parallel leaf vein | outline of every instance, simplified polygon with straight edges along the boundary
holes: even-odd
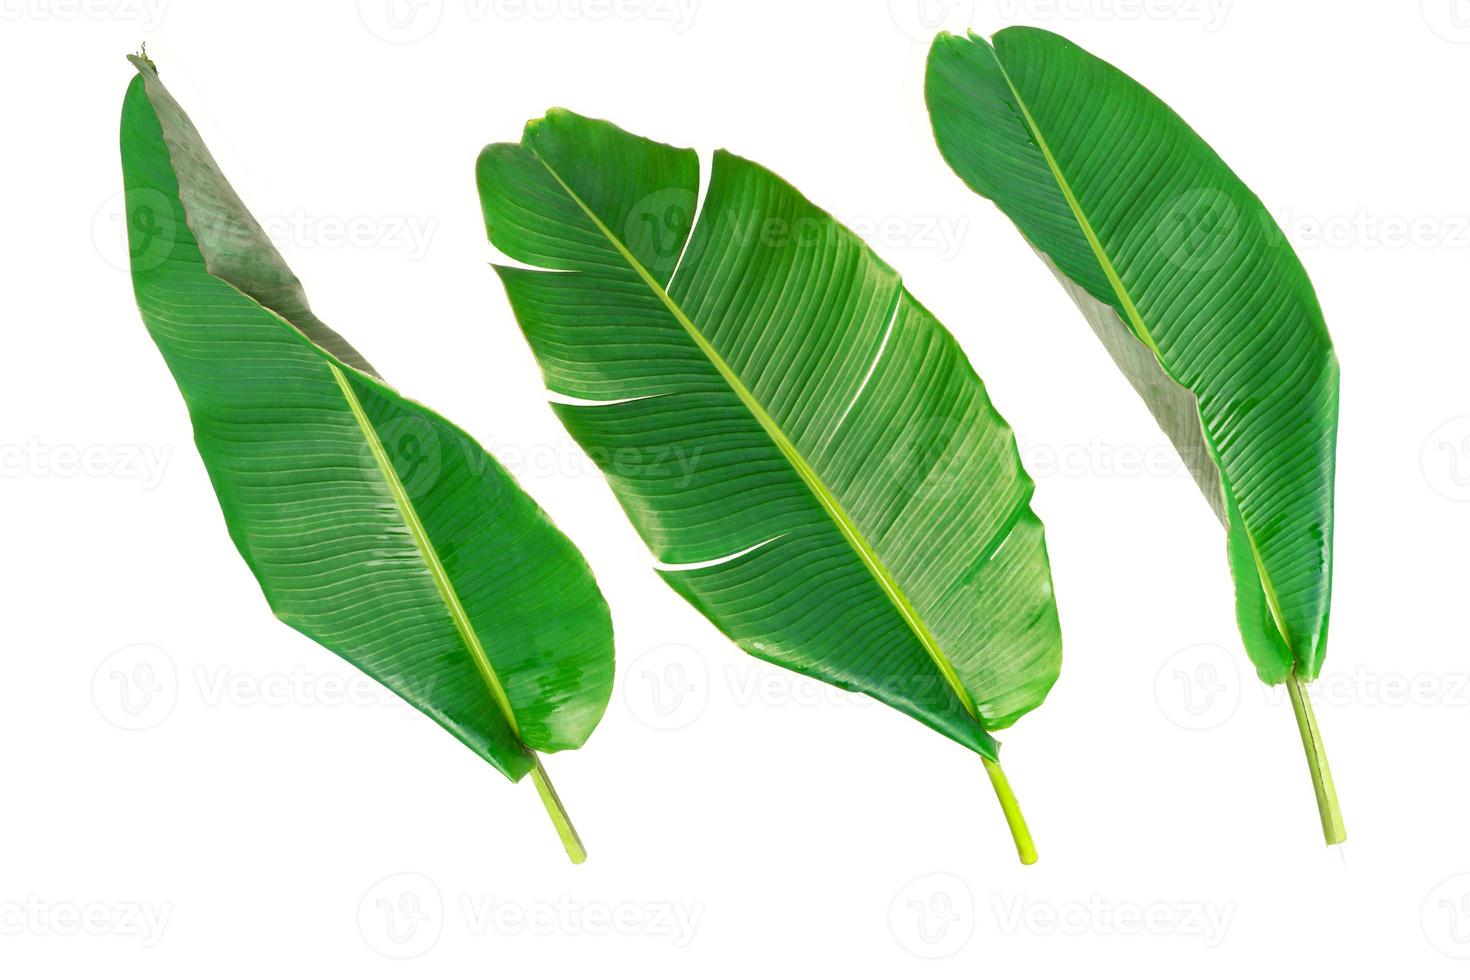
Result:
[[[341,368],[329,359],[328,365],[358,425],[376,463],[423,559],[433,582],[460,636],[517,739],[521,737],[514,710],[460,599],[424,526],[375,429]]]
[[[970,716],[979,723],[978,710],[955,670],[913,605],[839,501],[775,420],[683,310],[626,246],[547,162],[532,150],[539,162],[649,288],[686,332],[775,444],[811,491],[929,655]]]
[[[985,46],[990,53],[1008,88],[1058,187],[1124,310],[1135,334],[1153,353],[1161,372],[1171,381],[1190,390],[1176,379],[1163,363],[1162,355],[1139,311],[1055,158],[1046,139],[992,44],[985,42]],[[1240,515],[1241,529],[1251,549],[1264,595],[1279,633],[1291,648],[1291,641],[1273,583],[1267,572],[1258,546],[1244,516]],[[1208,449],[1215,458],[1216,468],[1224,482],[1224,471],[1215,448],[1211,443],[1200,419],[1200,431]]]

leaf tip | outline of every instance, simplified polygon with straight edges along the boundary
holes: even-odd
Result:
[[[146,42],[142,42],[137,52],[126,56],[128,61],[141,73],[145,72],[150,73],[156,77],[158,73],[156,64],[146,52]]]

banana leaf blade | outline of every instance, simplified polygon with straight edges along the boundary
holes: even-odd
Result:
[[[612,636],[608,609],[583,558],[501,466],[461,429],[385,385],[363,357],[310,313],[299,283],[225,180],[194,127],[160,82],[151,63],[135,58],[138,71],[124,101],[121,140],[135,294],[145,323],[184,396],[200,452],[233,539],[277,616],[384,684],[514,781],[531,772],[544,781],[535,752],[578,748],[596,726],[611,694]]]
[[[1227,532],[1227,557],[1236,591],[1236,618],[1247,652],[1263,682],[1290,684],[1329,843],[1344,836],[1324,753],[1300,685],[1318,676],[1325,656],[1330,608],[1339,368],[1315,293],[1299,260],[1258,198],[1181,118],[1138,82],[1063,38],[1039,29],[1014,27],[990,39],[940,34],[930,51],[925,94],[938,147],[951,167],[974,191],[996,203],[1052,269],[1178,449]]]
[[[748,653],[847,689],[864,691],[996,762],[995,732],[1041,703],[1060,670],[1060,636],[1041,524],[1029,506],[1034,485],[1021,467],[1013,436],[955,341],[868,246],[771,172],[724,150],[716,153],[702,206],[696,155],[566,111],[555,110],[528,125],[520,143],[491,144],[479,157],[477,176],[489,238],[505,255],[537,268],[496,267],[567,430],[596,458],[667,582]]]

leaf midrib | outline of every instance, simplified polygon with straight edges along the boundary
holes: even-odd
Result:
[[[536,754],[524,745],[513,707],[428,534],[377,433],[351,386],[346,371],[386,387],[384,383],[345,363],[319,345],[288,319],[233,283],[209,271],[208,261],[195,234],[196,247],[205,263],[207,274],[262,310],[323,358],[367,443],[376,464],[423,560],[438,593],[456,629],[513,735],[534,760]],[[185,224],[193,235],[190,211],[182,193],[181,179],[163,121],[145,86],[144,97],[158,124],[162,143],[176,189],[175,199],[184,215]]]
[[[1135,334],[1153,354],[1160,370],[1168,380],[1193,393],[1192,389],[1178,381],[1165,365],[1160,351],[1131,296],[1067,181],[1030,109],[1013,82],[992,42],[981,39],[993,59],[1066,202],[1115,294],[1122,305]],[[1241,529],[1250,547],[1264,594],[1278,630],[1295,660],[1295,654],[1273,583],[1267,572],[1259,549],[1244,516],[1240,514]],[[1217,452],[1200,419],[1201,435],[1213,457],[1222,483],[1226,478]]]
[[[975,704],[955,670],[907,596],[835,496],[775,420],[682,309],[644,266],[544,158],[533,149],[526,147],[657,297],[695,343],[803,480],[919,641],[972,719],[984,729]]]
[[[371,421],[368,417],[342,369],[328,356],[327,364],[353,415],[377,465],[423,559],[432,580],[460,636],[518,741],[521,737],[515,714],[507,695],[429,536]]]

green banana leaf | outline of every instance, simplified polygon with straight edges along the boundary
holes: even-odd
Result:
[[[1061,37],[1032,28],[1008,28],[986,39],[939,34],[929,54],[925,92],[936,141],[949,166],[977,193],[995,202],[1052,269],[1175,445],[1227,531],[1227,552],[1244,646],[1264,683],[1289,684],[1329,844],[1345,837],[1319,733],[1301,685],[1317,676],[1325,656],[1331,593],[1334,479],[1340,372],[1315,294],[1301,264],[1261,202],[1182,119],[1137,82]]]
[[[603,714],[612,689],[613,651],[609,611],[582,556],[508,474],[466,432],[388,387],[362,357],[309,311],[300,284],[226,181],[189,119],[160,82],[151,61],[134,57],[138,71],[123,102],[121,141],[133,282],[141,316],[180,388],[231,536],[280,619],[349,661],[427,715],[514,782],[530,772],[574,862],[585,854],[536,755],[582,745]]]
[[[885,702],[982,755],[1025,863],[1035,851],[999,764],[994,733],[1041,703],[1060,670],[1060,635],[1041,523],[1029,507],[1034,485],[1022,468],[1013,436],[954,339],[861,240],[768,170],[723,150],[716,153],[699,221],[697,154],[633,135],[609,123],[556,109],[527,125],[521,142],[489,145],[478,158],[477,179],[489,238],[507,257],[539,268],[496,267],[564,425],[602,468],[619,501],[654,555],[660,575],[747,653]]]

